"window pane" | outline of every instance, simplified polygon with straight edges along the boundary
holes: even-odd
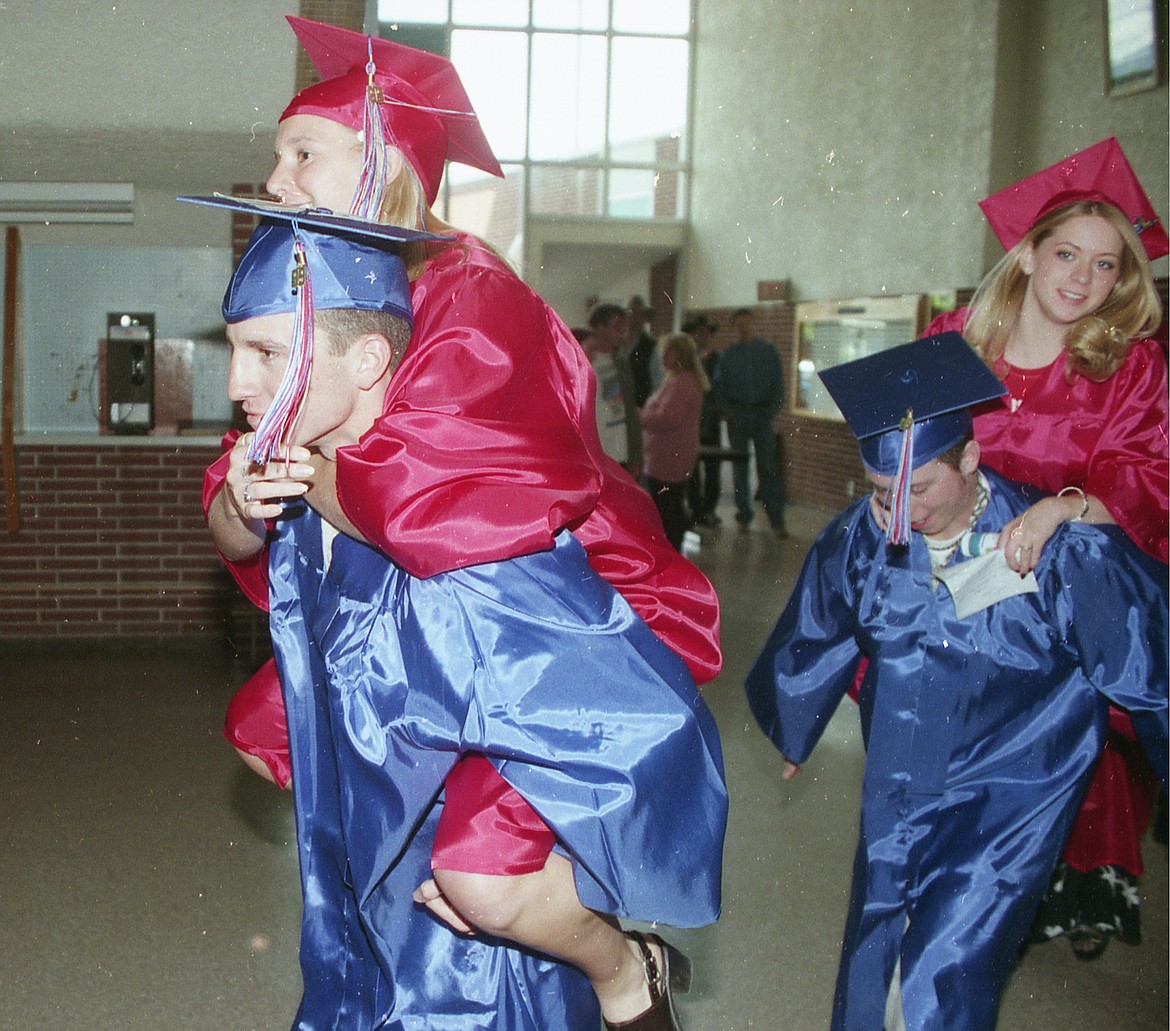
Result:
[[[679,172],[659,172],[654,170],[614,169],[609,172],[609,194],[606,215],[615,218],[661,218],[672,219],[682,217],[683,188],[684,176]]]
[[[448,0],[378,0],[377,15],[378,21],[386,23],[402,22],[407,23],[445,23],[448,18]]]
[[[535,0],[533,12],[533,24],[538,28],[606,30],[607,25],[607,0]]]
[[[611,171],[609,181],[608,216],[618,218],[650,218],[653,210],[653,172],[648,170],[630,170],[619,169]]]
[[[685,34],[689,31],[690,15],[690,0],[613,0],[615,31],[672,34]]]
[[[525,33],[464,30],[456,30],[452,32],[451,56],[497,158],[502,161],[522,159],[524,155],[524,135],[526,119],[525,101],[527,89],[528,38]]]
[[[454,165],[448,165],[450,177],[447,208],[444,217],[452,225],[482,238],[508,260],[515,268],[519,268],[523,260],[522,217],[523,189],[523,170],[521,166],[504,166],[505,178],[500,179]]]
[[[531,213],[545,215],[584,215],[597,217],[601,215],[602,178],[605,172],[598,168],[582,168],[558,165],[532,168],[529,203]]]
[[[685,124],[687,105],[687,73],[688,45],[685,40],[674,40],[618,37],[613,41],[609,138],[614,160],[631,160],[625,153],[619,159],[618,150],[626,151],[632,146],[640,147],[645,155],[638,160],[652,160],[656,148],[663,139],[681,139]]]
[[[528,22],[528,0],[453,0],[453,21],[458,24],[507,27],[526,27]]]
[[[530,118],[529,156],[535,160],[561,159],[588,155],[600,157],[604,142],[605,66],[605,37],[562,35],[536,33],[533,38],[532,108]]]

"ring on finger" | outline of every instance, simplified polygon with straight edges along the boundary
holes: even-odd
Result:
[[[245,485],[242,493],[242,497],[245,504],[249,504],[254,500],[251,493],[251,483]]]

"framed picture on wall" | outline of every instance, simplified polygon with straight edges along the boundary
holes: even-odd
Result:
[[[929,309],[929,298],[925,295],[912,294],[798,303],[795,307],[795,341],[790,408],[796,414],[843,421],[843,417],[817,375],[819,371],[849,361],[858,359],[917,338],[924,327]]]
[[[1161,48],[1166,15],[1166,0],[1104,0],[1106,52],[1106,94],[1111,97],[1124,96],[1157,87],[1161,80]]]

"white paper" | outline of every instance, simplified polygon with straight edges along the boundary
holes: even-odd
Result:
[[[1007,565],[1005,554],[1002,550],[995,550],[985,555],[935,570],[934,576],[950,590],[958,618],[964,618],[1004,599],[1024,593],[1037,593],[1038,583],[1033,571],[1022,577]]]

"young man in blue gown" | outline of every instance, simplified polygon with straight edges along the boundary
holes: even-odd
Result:
[[[994,1028],[999,999],[1062,847],[1105,734],[1109,701],[1128,709],[1156,768],[1165,775],[1167,760],[1167,569],[1141,553],[1119,530],[1067,523],[1046,544],[1033,573],[1023,579],[1006,566],[1000,530],[1035,500],[1025,489],[981,468],[968,406],[1002,393],[1002,386],[956,333],[898,347],[821,373],[856,437],[873,491],[834,519],[816,539],[788,604],[747,679],[748,698],[758,722],[786,759],[784,778],[797,774],[863,664],[859,701],[866,756],[858,846],[832,1019],[834,1031],[866,1031],[903,1024],[914,1031]]]

